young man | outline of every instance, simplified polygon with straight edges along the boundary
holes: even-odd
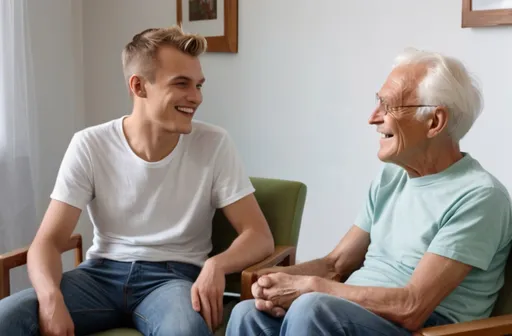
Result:
[[[460,150],[459,142],[471,128],[482,109],[481,95],[468,72],[459,60],[436,53],[411,50],[399,56],[396,65],[377,94],[377,104],[368,121],[381,135],[378,157],[386,164],[371,185],[364,208],[349,231],[326,257],[295,266],[271,268],[263,271],[252,289],[255,300],[242,301],[233,309],[227,330],[228,335],[374,335],[408,335],[424,327],[469,321],[488,317],[491,313],[499,291],[504,282],[504,270],[511,246],[512,232],[512,212],[509,194],[505,187],[469,154]]]
[[[178,26],[166,29],[148,29],[135,36],[122,52],[124,74],[133,102],[133,109],[130,115],[78,132],[72,139],[59,171],[49,207],[28,254],[29,275],[34,287],[0,301],[0,335],[85,335],[130,324],[146,335],[209,335],[221,322],[225,275],[240,270],[268,256],[273,250],[273,238],[263,215],[253,195],[253,188],[228,134],[220,128],[191,120],[202,101],[201,87],[205,81],[198,56],[206,50],[206,40],[202,37],[184,33]],[[87,251],[87,260],[76,269],[62,274],[61,251],[74,229],[81,212],[87,205],[94,228],[93,246]],[[216,208],[221,208],[239,234],[228,250],[209,259],[212,218]]]

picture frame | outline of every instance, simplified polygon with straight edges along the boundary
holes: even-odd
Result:
[[[512,25],[512,0],[462,0],[462,15],[461,28],[480,27],[485,27],[507,25]]]
[[[177,23],[186,31],[190,33],[196,33],[205,36],[208,44],[207,52],[215,52],[238,53],[238,0],[176,0],[177,8]]]

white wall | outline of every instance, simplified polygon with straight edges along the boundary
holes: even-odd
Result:
[[[50,196],[61,160],[73,133],[85,126],[83,77],[82,0],[46,0],[44,1],[28,1],[28,10],[30,46],[33,55],[34,87],[37,105],[37,114],[38,124],[36,149],[38,156],[34,163],[38,171],[36,191],[36,211],[37,219],[35,223],[17,223],[24,232],[23,237],[33,237],[47,208]],[[14,292],[30,286],[25,266],[11,270],[11,291]],[[71,269],[73,265],[73,257],[72,252],[64,253],[64,270]],[[90,225],[84,225],[85,215],[76,230],[90,236]],[[31,238],[25,243],[30,244]]]
[[[29,8],[32,48],[34,59],[35,91],[38,104],[39,122],[40,174],[40,191],[37,217],[41,217],[49,202],[49,195],[53,187],[58,168],[64,152],[74,131],[84,127],[83,89],[82,85],[83,81],[82,51],[81,22],[82,17],[80,0],[72,2],[65,0],[47,0],[29,2]]]
[[[39,184],[37,190],[37,214],[38,222],[32,225],[38,226],[49,203],[49,196],[53,188],[58,169],[63,155],[74,131],[83,128],[85,124],[84,113],[83,88],[82,29],[82,14],[81,1],[55,0],[30,1],[28,8],[30,24],[31,46],[34,59],[35,92],[38,105],[39,131],[38,136],[39,162],[37,162],[39,170]],[[65,269],[72,267],[71,253],[65,253],[64,265]],[[77,230],[81,233],[83,224],[82,220]],[[89,226],[85,226],[85,233],[89,234]]]
[[[202,58],[207,81],[204,89],[205,99],[197,117],[227,128],[233,136],[251,175],[301,180],[308,185],[309,191],[299,243],[298,260],[305,260],[324,255],[336,244],[352,223],[371,179],[379,166],[376,156],[379,135],[365,123],[374,105],[374,94],[385,79],[395,54],[408,46],[436,50],[460,57],[479,77],[483,83],[486,102],[485,112],[463,144],[463,149],[469,151],[506,184],[512,190],[511,160],[504,150],[510,141],[506,129],[512,121],[512,103],[510,92],[512,85],[512,27],[477,29],[460,29],[461,2],[441,0],[420,1],[394,0],[393,7],[381,0],[353,1],[327,0],[320,1],[302,0],[239,0],[239,54],[207,54]],[[174,1],[86,0],[83,5],[86,124],[92,125],[129,113],[130,107],[122,80],[120,52],[132,35],[149,26],[167,26],[175,22]]]
[[[131,112],[131,106],[123,80],[121,61],[121,52],[123,48],[135,34],[149,27],[170,26],[176,22],[176,16],[175,1],[163,0],[140,1],[136,0],[85,0],[83,4],[83,20],[85,87],[85,98],[86,124],[91,125],[103,122]]]

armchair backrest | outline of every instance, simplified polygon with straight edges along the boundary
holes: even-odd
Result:
[[[492,312],[492,316],[499,316],[508,314],[512,314],[512,252],[509,256],[505,270],[505,280],[504,284],[499,293],[497,301]]]
[[[255,196],[260,206],[272,232],[274,239],[275,245],[297,246],[298,239],[307,191],[307,186],[301,182],[267,178],[255,177],[251,177],[251,181],[255,189]],[[212,237],[213,249],[210,255],[214,255],[226,250],[237,236],[236,232],[220,210],[216,212],[213,220]],[[240,274],[236,274],[226,279],[226,291],[239,293],[240,279]]]

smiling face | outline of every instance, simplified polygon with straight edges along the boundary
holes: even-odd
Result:
[[[135,78],[130,80],[135,81],[140,80],[140,84],[132,86],[140,88],[140,92],[134,91],[135,95],[141,98],[141,102],[144,108],[146,118],[151,122],[168,132],[184,134],[190,133],[192,129],[192,119],[197,109],[202,102],[202,97],[201,88],[205,80],[202,71],[199,59],[197,57],[186,54],[173,47],[167,46],[163,46],[158,49],[154,76],[154,80],[151,82],[145,79]]]
[[[380,141],[380,148],[378,154],[379,159],[385,162],[401,163],[410,160],[427,147],[429,138],[429,132],[432,124],[432,120],[428,118],[418,118],[417,113],[417,107],[409,107],[412,105],[420,105],[417,93],[417,89],[418,85],[427,73],[427,68],[423,65],[408,65],[395,68],[390,74],[378,94],[378,103],[376,108],[370,116],[369,123],[377,126],[377,131],[382,134]]]

